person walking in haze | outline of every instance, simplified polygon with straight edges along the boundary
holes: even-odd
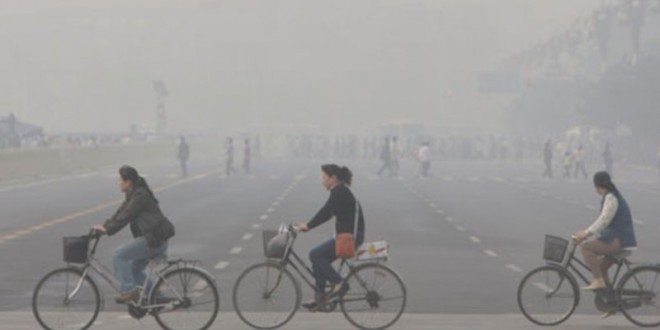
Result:
[[[613,171],[614,160],[609,141],[606,144],[602,155],[605,167],[605,171],[611,174]]]
[[[418,151],[417,157],[419,162],[419,170],[418,177],[429,177],[429,172],[431,165],[431,153],[430,146],[429,142],[423,142],[420,147]]]
[[[575,165],[574,178],[576,179],[578,178],[578,174],[581,173],[582,174],[584,179],[586,180],[588,178],[588,174],[586,170],[585,161],[585,151],[582,145],[580,145],[577,150],[575,154]]]
[[[188,176],[188,174],[187,163],[189,158],[190,152],[190,148],[184,136],[181,136],[180,139],[178,149],[178,154],[177,156],[180,162],[181,169],[183,178]]]
[[[391,163],[392,159],[390,141],[389,137],[386,137],[380,155],[380,159],[383,163],[382,167],[380,169],[377,173],[380,177],[382,175],[383,171],[388,170],[392,173]]]
[[[545,170],[542,176],[545,179],[552,179],[553,177],[552,165],[553,155],[553,150],[552,141],[548,140],[545,145],[544,148],[543,155],[545,167]]]
[[[401,151],[399,145],[397,136],[393,136],[391,142],[391,168],[392,176],[398,178],[399,176],[400,163]]]
[[[243,168],[246,174],[250,174],[251,156],[251,151],[250,142],[248,138],[247,137],[244,141],[244,151],[243,164]]]
[[[325,204],[309,222],[296,225],[296,229],[304,233],[321,225],[333,218],[335,219],[335,237],[340,234],[352,234],[356,248],[364,242],[365,232],[365,222],[361,206],[350,188],[352,181],[352,173],[347,167],[343,167],[333,164],[322,165],[321,177],[323,186],[331,193]],[[331,238],[321,243],[310,251],[309,256],[313,266],[313,273],[316,281],[315,296],[314,300],[302,305],[307,309],[314,310],[328,299],[344,294],[349,288],[342,284],[342,278],[333,267],[332,263],[337,259],[336,252],[336,238]],[[329,282],[331,292],[327,292],[326,287]]]
[[[234,165],[234,153],[233,138],[229,137],[228,137],[227,141],[226,150],[226,176],[229,177],[234,170],[233,163]]]
[[[573,159],[570,151],[567,150],[564,155],[563,163],[564,169],[563,179],[570,179],[571,177],[571,171],[573,163]]]

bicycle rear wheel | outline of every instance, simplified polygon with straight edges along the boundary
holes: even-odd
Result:
[[[400,276],[391,269],[383,265],[374,263],[369,263],[358,266],[350,273],[345,282],[349,287],[347,292],[339,298],[342,312],[349,322],[360,329],[372,330],[379,329],[385,329],[395,324],[404,312],[407,300],[407,293],[406,288]]]
[[[279,264],[267,262],[254,265],[245,270],[239,277],[235,284],[233,291],[233,302],[235,311],[243,322],[256,329],[275,329],[281,327],[290,321],[300,306],[301,300],[301,290],[299,284],[294,278],[289,271]]]
[[[100,307],[100,295],[96,284],[87,276],[83,277],[83,272],[76,268],[61,268],[53,271],[40,280],[33,294],[32,305],[33,313],[38,323],[46,330],[75,329],[85,330],[89,328],[97,318]]]
[[[165,272],[152,290],[150,298],[151,305],[165,304],[164,307],[153,310],[153,314],[157,322],[164,330],[204,330],[209,328],[216,319],[220,307],[219,295],[214,280],[204,272],[194,268],[179,268]]]
[[[563,322],[569,318],[575,310],[579,301],[579,293],[576,281],[564,269],[554,266],[543,266],[532,271],[526,275],[520,283],[517,295],[518,304],[521,311],[526,318],[537,325],[548,326],[557,325]]]
[[[617,290],[619,296],[621,300],[621,310],[625,317],[637,326],[646,327],[655,327],[660,326],[660,296],[660,268],[653,266],[644,266],[632,270],[625,275],[619,283]]]

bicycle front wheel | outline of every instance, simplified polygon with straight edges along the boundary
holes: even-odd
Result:
[[[644,266],[635,269],[627,273],[621,280],[617,291],[621,301],[621,310],[625,317],[637,326],[646,327],[655,327],[660,326],[660,296],[660,268],[653,266]]]
[[[517,295],[518,303],[520,309],[524,316],[530,321],[538,325],[547,326],[557,325],[568,319],[574,313],[579,301],[579,293],[576,281],[564,269],[553,266],[545,266],[536,269],[527,274],[520,283]]]
[[[164,306],[151,309],[157,322],[164,330],[204,330],[209,328],[216,319],[220,305],[219,296],[214,280],[204,272],[194,268],[178,268],[165,273],[152,290],[150,300],[151,306]]]
[[[235,284],[233,291],[233,302],[235,311],[243,322],[256,329],[277,329],[290,321],[301,304],[301,290],[299,284],[287,269],[276,263],[267,262],[254,265],[245,270],[239,277]]]
[[[100,295],[96,284],[87,276],[83,276],[83,271],[76,268],[63,268],[55,270],[48,274],[38,283],[33,294],[32,305],[33,313],[38,323],[46,330],[75,329],[85,330],[89,328],[97,318],[100,307]]]
[[[370,263],[358,266],[350,273],[345,282],[348,286],[348,291],[340,297],[340,304],[342,312],[349,322],[360,329],[371,330],[388,328],[398,321],[405,309],[407,298],[407,290],[400,276],[391,269],[381,264]]]

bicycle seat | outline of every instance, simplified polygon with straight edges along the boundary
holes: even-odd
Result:
[[[608,256],[616,260],[621,260],[630,257],[637,248],[636,247],[633,247],[629,248],[625,248],[616,253],[610,254]]]

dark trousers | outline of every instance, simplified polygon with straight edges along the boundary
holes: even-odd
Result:
[[[383,160],[383,165],[377,173],[380,176],[386,169],[390,171],[390,174],[391,176],[393,171],[392,166],[392,162],[389,160]]]
[[[343,280],[342,278],[333,267],[332,263],[337,259],[335,249],[335,239],[333,238],[319,245],[311,250],[309,254],[309,257],[312,263],[312,268],[316,282],[316,293],[321,294],[325,293],[328,282],[333,285],[341,283]],[[356,242],[356,247],[358,247],[364,242],[364,235],[358,234],[358,238]]]
[[[186,177],[188,176],[187,164],[187,160],[185,159],[180,159],[180,162],[182,173],[183,176]]]

